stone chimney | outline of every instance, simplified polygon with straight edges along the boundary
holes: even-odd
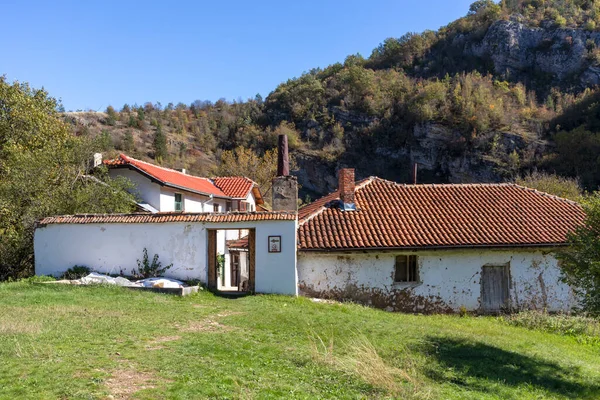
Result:
[[[355,198],[355,170],[352,168],[344,168],[340,169],[338,178],[339,180],[338,189],[339,187],[340,198],[344,204],[348,204],[349,205],[354,204]]]
[[[298,205],[298,201],[297,178],[289,175],[289,161],[287,139],[287,135],[279,135],[278,140],[278,152],[277,175],[272,181],[272,211],[297,211]]]

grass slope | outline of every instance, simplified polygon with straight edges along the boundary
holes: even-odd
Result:
[[[579,344],[576,338],[511,326],[495,318],[394,314],[353,305],[313,303],[310,299],[275,296],[257,296],[231,300],[204,293],[184,298],[106,287],[75,287],[18,282],[0,284],[0,398],[55,399],[60,398],[375,398],[512,399],[567,398],[600,398],[600,345]]]

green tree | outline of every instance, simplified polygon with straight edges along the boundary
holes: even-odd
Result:
[[[113,107],[109,105],[106,109],[107,119],[107,124],[111,126],[115,126],[116,125],[117,117],[118,117],[116,112],[114,108]]]
[[[97,139],[98,143],[99,146],[101,150],[106,151],[110,150],[113,146],[112,138],[110,133],[107,129],[103,129]]]
[[[576,228],[574,232],[568,235],[569,248],[558,253],[558,257],[561,262],[561,267],[564,281],[570,285],[581,300],[584,310],[593,315],[600,315],[600,193],[597,192],[583,200],[582,205],[586,215],[583,225]]]
[[[27,83],[8,83],[0,76],[0,178],[0,258],[0,279],[27,276],[33,272],[33,233],[36,220],[50,215],[95,212],[127,212],[133,209],[133,198],[122,189],[127,186],[124,180],[116,181],[110,180],[105,174],[95,178],[88,175],[89,161],[97,148],[87,137],[75,137],[56,110],[56,100],[43,90],[31,89]]]
[[[166,158],[168,154],[167,143],[167,139],[162,131],[162,127],[163,126],[159,125],[156,130],[153,141],[154,157],[157,161],[162,162]]]
[[[123,149],[128,152],[132,151],[135,147],[135,143],[133,135],[131,131],[132,130],[127,130],[124,136],[123,141]]]

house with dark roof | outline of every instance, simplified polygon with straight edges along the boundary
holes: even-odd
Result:
[[[423,312],[454,311],[462,308],[492,312],[511,309],[528,309],[567,310],[576,303],[570,288],[560,281],[560,268],[553,252],[566,243],[566,234],[583,221],[584,213],[578,203],[514,184],[477,184],[407,185],[371,177],[355,183],[353,169],[342,169],[339,174],[339,189],[299,210],[297,269],[300,292],[308,296],[357,301],[385,309]]]

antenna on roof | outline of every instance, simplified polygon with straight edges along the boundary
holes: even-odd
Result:
[[[418,163],[415,162],[413,168],[413,182],[416,186],[417,182],[418,164]]]

